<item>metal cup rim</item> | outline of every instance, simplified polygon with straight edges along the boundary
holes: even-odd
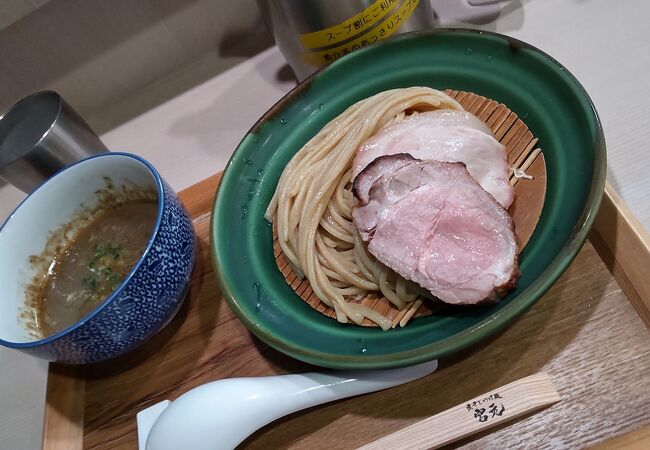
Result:
[[[58,108],[53,120],[40,138],[32,145],[30,149],[23,154],[17,156],[13,159],[4,162],[0,167],[1,168],[10,164],[27,155],[43,141],[50,132],[60,116],[64,101],[63,97],[57,92],[53,90],[42,90],[31,93],[17,101],[4,112],[0,117],[0,124],[4,120],[22,104],[36,97],[45,95],[46,94],[54,94],[58,101]]]

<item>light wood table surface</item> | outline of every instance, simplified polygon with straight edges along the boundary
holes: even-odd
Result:
[[[650,229],[650,203],[646,198],[650,190],[647,174],[650,170],[650,153],[645,150],[650,134],[645,113],[650,107],[650,77],[646,76],[650,68],[650,29],[646,25],[650,12],[650,2],[639,0],[616,2],[601,0],[530,0],[510,3],[496,21],[480,27],[520,38],[544,50],[560,61],[582,82],[594,101],[603,121],[609,156],[608,179],[646,229]],[[135,152],[150,160],[176,190],[180,190],[222,169],[239,140],[256,119],[296,83],[285,77],[284,60],[277,48],[272,48],[112,130],[101,136],[110,149]],[[40,447],[47,365],[16,352],[0,349],[0,448],[36,449]],[[5,217],[23,196],[10,186],[0,186],[0,219]],[[107,116],[115,112],[107,109]]]

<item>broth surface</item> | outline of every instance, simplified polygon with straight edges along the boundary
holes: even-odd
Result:
[[[100,210],[97,215],[87,226],[83,227],[64,249],[55,257],[46,274],[35,304],[39,333],[44,337],[62,330],[78,321],[93,310],[116,289],[128,274],[142,254],[152,234],[157,214],[157,202],[149,200],[131,200],[124,203]]]

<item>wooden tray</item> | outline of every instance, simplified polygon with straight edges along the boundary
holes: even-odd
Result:
[[[508,448],[585,447],[618,436],[609,444],[621,446],[634,444],[650,449],[650,340],[642,318],[650,325],[649,288],[641,271],[650,266],[647,235],[609,187],[591,239],[603,253],[605,264],[588,242],[566,273],[534,307],[499,335],[470,350],[441,361],[439,371],[421,380],[388,390],[310,409],[273,423],[249,438],[242,448],[356,448],[477,395],[523,377],[544,370],[552,375],[563,401],[543,411],[460,443],[477,448]],[[118,360],[90,367],[50,365],[43,442],[44,449],[78,449],[137,448],[135,413],[163,399],[173,399],[202,383],[228,377],[256,376],[318,370],[278,353],[250,335],[230,311],[216,285],[209,253],[209,215],[219,178],[218,174],[180,193],[194,220],[199,242],[199,256],[190,292],[182,309],[169,326],[141,348]]]

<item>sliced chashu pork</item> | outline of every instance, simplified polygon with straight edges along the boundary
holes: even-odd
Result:
[[[381,262],[405,278],[413,281],[443,301],[452,304],[473,304],[496,299],[515,287],[518,276],[517,249],[512,219],[501,205],[472,178],[462,163],[450,163],[418,160],[407,154],[380,157],[367,166],[356,178],[352,189],[359,204],[352,209],[353,222],[362,239],[368,243],[368,250]]]
[[[387,126],[361,145],[353,162],[353,179],[371,162],[381,156],[402,153],[407,153],[418,159],[464,163],[472,177],[507,210],[514,198],[514,191],[509,182],[508,164],[504,146],[495,139],[490,130],[481,120],[466,111],[444,110],[436,110],[411,116],[399,122]]]

